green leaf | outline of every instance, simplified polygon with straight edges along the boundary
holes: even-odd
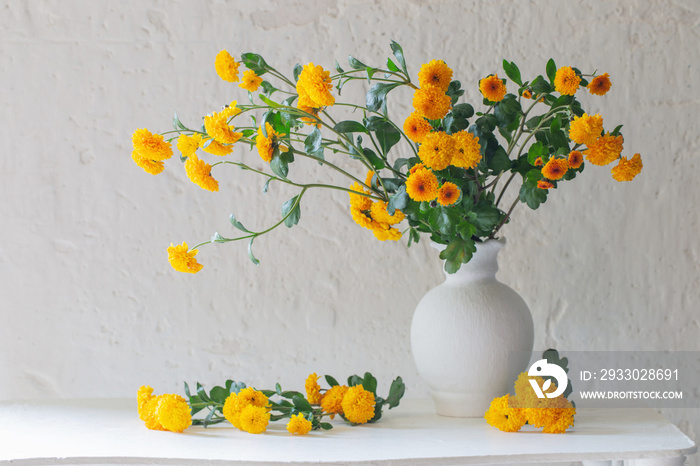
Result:
[[[350,387],[363,384],[362,383],[362,378],[357,375],[353,375],[348,378],[348,386]]]
[[[509,62],[504,59],[503,62],[503,67],[506,74],[511,80],[520,86],[522,86],[521,74],[517,65],[513,62]]]
[[[550,93],[553,89],[552,85],[551,85],[540,75],[535,78],[532,82],[530,86],[532,91],[535,95]]]
[[[309,403],[303,396],[299,394],[300,395],[295,395],[292,399],[295,408],[300,411],[312,411],[313,409],[311,405]]]
[[[460,81],[454,80],[456,81],[451,81],[445,94],[450,97],[453,105],[458,101],[459,97],[463,95],[465,91],[461,89],[461,85]]]
[[[324,430],[329,430],[333,428],[332,424],[325,422],[323,422],[319,424],[320,428]]]
[[[273,108],[278,108],[283,107],[282,105],[269,99],[269,98],[264,95],[260,94],[259,97],[264,103]]]
[[[371,83],[371,80],[374,74],[377,70],[374,68],[369,67],[366,69],[367,75],[367,79],[368,83]]]
[[[223,404],[227,398],[231,393],[223,387],[215,386],[210,392],[210,396],[213,401]]]
[[[280,395],[281,397],[286,398],[293,398],[293,397],[298,395],[303,397],[303,396],[300,392],[294,391],[282,391]],[[280,403],[285,403],[284,401]]]
[[[294,67],[293,72],[293,77],[295,82],[297,82],[301,73],[303,70],[302,66],[301,65],[297,63]]]
[[[288,173],[289,169],[288,168],[288,164],[284,157],[278,155],[273,157],[270,163],[270,167],[273,172],[278,176],[286,180]]]
[[[480,117],[476,121],[476,126],[483,131],[491,132],[495,129],[498,124],[498,120],[493,114],[489,114]]]
[[[401,185],[398,189],[397,192],[389,197],[389,201],[387,205],[387,213],[394,216],[396,209],[401,210],[405,209],[408,205],[410,199],[406,191],[405,185]]]
[[[337,72],[339,73],[343,73],[344,71],[342,67],[339,64],[337,60],[335,60],[335,67]]]
[[[184,390],[186,395],[188,399],[192,397],[191,395],[189,386],[187,382],[184,382]]]
[[[397,72],[399,71],[399,69],[396,65],[391,59],[392,58],[387,58],[387,67],[390,71]]]
[[[399,63],[403,71],[408,75],[406,64],[403,52],[401,45],[391,39],[390,47],[395,57]]]
[[[375,170],[380,170],[386,167],[384,160],[375,154],[375,152],[368,148],[363,148],[363,153],[365,157],[369,160]]]
[[[555,63],[553,59],[550,58],[546,66],[546,72],[551,84],[554,85],[555,75],[556,77],[557,68]]]
[[[203,421],[203,423],[202,424],[205,429],[208,425],[214,424],[216,422],[212,422],[212,418],[216,411],[215,409],[211,409]]]
[[[362,384],[363,388],[368,391],[372,393],[376,396],[377,380],[371,373],[367,372],[365,372]]]
[[[499,145],[495,151],[491,156],[487,158],[487,165],[492,171],[495,176],[511,168],[511,162],[509,158],[507,153],[503,147]]]
[[[251,260],[255,265],[259,265],[259,260],[255,258],[252,251],[252,247],[255,236],[250,239],[248,246],[248,253],[249,257]]]
[[[445,260],[445,271],[450,274],[455,273],[461,266],[461,264],[468,262],[476,251],[476,246],[473,240],[456,237],[451,239],[447,246],[440,254],[441,259]]]
[[[233,226],[239,230],[247,233],[251,233],[251,231],[245,228],[235,217],[233,213],[231,213],[229,217],[230,222]]]
[[[401,133],[392,124],[387,121],[381,121],[376,124],[374,132],[378,143],[385,157],[386,157],[390,149],[399,142],[401,138]]]
[[[227,380],[225,384],[225,387],[229,394],[232,392],[232,387],[234,386],[235,382],[232,380]]]
[[[353,69],[359,70],[363,70],[367,68],[367,65],[364,64],[358,60],[351,56],[348,56],[348,61],[350,65]]]
[[[183,125],[179,119],[177,113],[175,113],[173,119],[173,125],[175,130],[188,130],[188,128]]]
[[[289,228],[299,223],[301,213],[300,208],[300,202],[297,201],[299,197],[298,195],[285,202],[282,207],[282,215],[284,219],[284,224]]]
[[[253,53],[245,53],[241,55],[241,62],[249,69],[254,71],[256,75],[261,76],[266,73],[269,68],[263,57],[257,54]]]
[[[329,375],[325,375],[325,379],[326,381],[329,385],[331,387],[339,385],[339,384],[336,379]]]
[[[369,132],[367,128],[362,124],[356,121],[350,120],[346,120],[338,123],[334,126],[333,130],[339,133],[357,133],[359,132],[368,134]]]
[[[281,387],[279,383],[276,383],[275,386],[275,391],[277,395],[281,395],[282,392]]]
[[[197,394],[202,401],[207,402],[211,401],[203,386],[198,382],[197,383]]]
[[[481,237],[490,235],[494,229],[502,219],[502,215],[500,210],[494,206],[493,202],[481,201],[476,205],[472,211],[475,215],[472,221],[473,224],[476,228],[476,235]]]
[[[400,83],[379,83],[372,86],[367,93],[366,98],[366,105],[368,110],[374,112],[386,112],[386,100],[388,92],[402,84]]]
[[[520,189],[519,196],[520,200],[528,205],[533,210],[537,209],[540,205],[546,201],[547,193],[547,189],[541,189],[537,187],[537,181],[529,180],[524,182]]]
[[[304,151],[308,154],[313,154],[319,151],[322,147],[322,136],[320,131],[316,126],[309,134],[305,139],[304,144]]]
[[[545,147],[542,143],[538,141],[530,146],[527,159],[530,164],[534,166],[537,158],[543,157],[546,151]]]
[[[614,128],[614,130],[609,134],[614,137],[615,137],[619,135],[620,133],[620,131],[623,126],[624,125],[618,125],[618,126]]]
[[[386,403],[388,404],[390,409],[399,406],[400,399],[404,396],[406,387],[403,382],[401,377],[397,377],[392,383],[389,391],[389,395],[386,399]]]

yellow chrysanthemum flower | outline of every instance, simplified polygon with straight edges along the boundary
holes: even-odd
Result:
[[[226,106],[221,110],[220,114],[228,119],[238,114],[242,111],[237,105],[237,101],[235,100]]]
[[[164,162],[151,160],[140,156],[138,152],[135,149],[132,153],[132,159],[137,165],[143,169],[148,173],[152,175],[156,175],[160,173],[164,170]]]
[[[412,174],[417,171],[425,168],[425,165],[422,163],[418,163],[411,167],[410,171],[409,169],[409,174]]]
[[[374,221],[372,225],[372,231],[376,239],[383,241],[397,241],[401,239],[402,235],[400,231],[396,228],[392,228],[386,223]]]
[[[202,143],[202,137],[200,133],[195,133],[190,136],[181,133],[178,139],[177,147],[180,151],[184,157],[189,157],[193,155]]]
[[[425,137],[431,132],[432,128],[429,122],[420,115],[414,112],[405,120],[403,127],[405,133],[408,138],[417,143],[422,143]]]
[[[431,120],[438,120],[443,118],[449,111],[452,105],[451,98],[438,88],[430,86],[416,90],[413,97],[413,106],[417,114]]]
[[[550,180],[559,180],[564,177],[568,169],[568,162],[566,158],[559,158],[553,157],[542,167],[542,173],[544,177]]]
[[[526,89],[524,91],[523,89],[522,96],[523,98],[530,99],[532,98],[532,94],[530,90]]]
[[[252,70],[247,70],[243,72],[243,73],[239,87],[240,87],[251,92],[256,92],[263,80],[263,78],[259,76]]]
[[[312,426],[312,422],[308,420],[300,413],[291,416],[289,421],[286,427],[289,433],[296,435],[304,435],[308,434],[311,430]]]
[[[241,411],[239,421],[241,429],[252,434],[259,434],[266,431],[270,418],[270,412],[265,408],[252,405],[248,405]]]
[[[535,160],[534,165],[537,166],[542,166],[544,163],[542,157],[537,157]]]
[[[132,136],[132,142],[134,151],[137,152],[140,157],[153,161],[162,161],[170,158],[173,154],[171,143],[164,140],[163,136],[159,134],[154,134],[146,129],[137,129]]]
[[[507,393],[505,396],[494,398],[484,416],[488,424],[505,432],[517,432],[526,422],[525,410],[517,408],[513,408],[509,406],[509,396]]]
[[[569,65],[558,69],[555,76],[554,83],[556,91],[563,95],[574,95],[578,89],[581,79]]]
[[[166,430],[160,423],[156,414],[157,407],[162,395],[151,397],[147,402],[144,407],[144,419],[146,428],[150,430],[157,430],[162,431]]]
[[[509,398],[509,406],[519,408],[533,408],[539,406],[539,400],[529,381],[531,377],[529,376],[527,372],[522,372],[519,376],[514,385],[516,396]],[[542,377],[537,376],[533,378],[541,388],[545,382]],[[549,393],[556,390],[556,383],[552,383],[550,387],[544,393]]]
[[[608,72],[596,77],[591,80],[587,87],[590,93],[596,95],[604,95],[611,89],[611,83]]]
[[[226,156],[232,152],[231,146],[225,145],[211,139],[205,141],[203,140],[200,146],[204,151],[213,155],[222,156]]]
[[[573,417],[575,410],[571,402],[562,396],[551,398],[538,399],[537,407],[524,409],[525,415],[528,423],[538,428],[544,427],[544,433],[563,433],[569,426],[573,425]]]
[[[580,151],[576,150],[569,152],[568,161],[569,167],[573,169],[578,169],[583,163],[583,155]]]
[[[375,413],[374,408],[376,404],[374,394],[366,390],[359,384],[348,389],[344,396],[341,404],[344,415],[348,421],[354,424],[364,424],[373,418]]]
[[[211,176],[211,166],[198,158],[196,154],[192,154],[185,162],[185,168],[188,178],[203,189],[208,190],[213,192],[218,191],[218,181]]]
[[[267,137],[263,134],[262,127],[258,127],[258,133],[256,139],[256,147],[261,158],[270,164],[275,148],[279,147],[281,150],[286,151],[287,148],[279,145],[279,138],[285,136],[285,133],[280,134],[276,133],[270,123],[266,122],[265,125]]]
[[[331,414],[331,419],[333,419],[336,414],[343,414],[342,401],[349,387],[342,385],[337,385],[330,388],[325,394],[321,403],[321,406],[324,412]]]
[[[617,166],[613,167],[611,171],[614,179],[620,182],[633,180],[642,170],[643,166],[640,154],[636,153],[629,161],[626,157],[621,157]]]
[[[176,394],[165,394],[160,397],[156,409],[156,415],[160,424],[167,430],[173,432],[182,432],[189,427],[192,423],[190,408],[186,400],[182,397]]]
[[[418,74],[419,86],[422,88],[429,86],[434,86],[441,90],[443,93],[447,91],[452,78],[453,72],[442,60],[431,60],[430,62],[422,65]]]
[[[547,190],[553,188],[554,186],[554,184],[548,181],[544,180],[540,180],[538,181],[537,182],[537,186],[539,189],[543,189]]]
[[[317,381],[318,381],[319,377],[316,373],[311,373],[307,378],[305,382],[305,388],[307,396],[309,403],[314,404],[320,404],[323,396],[320,392],[321,388]]]
[[[602,135],[603,127],[603,120],[602,116],[598,114],[590,116],[584,113],[581,117],[575,117],[571,122],[569,128],[569,138],[577,144],[582,144],[589,145]]]
[[[455,184],[450,182],[446,182],[438,189],[437,201],[440,205],[444,206],[448,206],[453,204],[457,202],[461,194],[459,187]]]
[[[404,220],[405,216],[400,210],[396,209],[394,215],[389,215],[387,211],[387,204],[383,201],[377,201],[372,203],[370,210],[372,218],[377,221],[381,223],[385,223],[389,225],[394,225]]]
[[[365,228],[373,229],[375,222],[364,211],[354,207],[351,207],[351,214],[354,221],[359,225]]]
[[[224,144],[232,144],[238,141],[242,137],[242,133],[234,131],[235,127],[228,124],[228,112],[215,112],[211,115],[204,116],[204,121],[205,129],[208,135],[217,142]]]
[[[171,242],[171,246],[168,249],[168,259],[171,266],[177,271],[185,273],[198,273],[204,266],[198,263],[195,257],[198,252],[197,248],[189,252],[187,243],[183,241],[182,245],[174,246]]]
[[[445,169],[451,163],[456,152],[456,140],[442,131],[428,134],[425,138],[419,149],[418,154],[425,166],[437,171]]]
[[[330,72],[324,70],[321,66],[316,66],[312,62],[303,67],[296,85],[297,92],[300,94],[300,99],[303,92],[313,104],[310,107],[318,108],[330,106],[334,105],[335,99],[331,92],[333,88],[332,81],[330,77]]]
[[[587,149],[583,152],[587,160],[594,165],[603,166],[608,164],[619,158],[623,148],[623,135],[613,136],[607,133],[603,136],[602,136],[589,145]]]
[[[438,181],[436,176],[428,169],[423,168],[415,171],[414,173],[410,174],[406,182],[406,191],[410,198],[416,201],[431,201],[437,197],[438,189]]]
[[[451,163],[452,165],[468,169],[476,167],[481,160],[482,156],[480,151],[479,138],[474,136],[472,133],[463,130],[453,134],[452,137],[455,142],[455,151]]]
[[[240,414],[244,406],[240,402],[239,404],[238,398],[236,393],[231,393],[227,398],[222,409],[223,414],[226,419],[235,427],[240,429]]]
[[[372,202],[370,198],[363,196],[359,194],[354,194],[353,192],[349,192],[350,202],[351,207],[364,211],[370,210]],[[355,182],[350,186],[350,190],[358,193],[362,193],[369,194],[369,192],[363,189],[359,183]]]
[[[258,407],[268,407],[268,397],[261,392],[256,390],[251,387],[247,387],[239,391],[237,395],[237,399],[238,403],[245,405],[252,405]]]
[[[215,69],[220,78],[228,82],[239,82],[238,71],[239,65],[231,55],[225,50],[221,50],[217,55],[215,59]]]
[[[322,108],[323,107],[316,107],[315,104],[309,97],[304,89],[304,88],[297,87],[299,97],[297,101],[297,108],[302,111],[307,113],[311,116],[302,116],[300,119],[306,124],[311,125],[315,125],[319,128],[321,127],[321,123],[318,120],[318,116]]]
[[[487,100],[494,102],[500,102],[504,98],[507,91],[505,85],[502,80],[498,77],[496,73],[480,80],[479,86],[480,91]]]
[[[138,389],[137,396],[137,402],[139,418],[143,421],[146,421],[146,414],[147,416],[146,406],[148,402],[153,396],[153,388],[149,386],[142,386]]]

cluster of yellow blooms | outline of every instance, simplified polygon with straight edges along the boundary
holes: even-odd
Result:
[[[332,420],[336,414],[344,416],[347,420],[353,424],[365,424],[375,416],[375,407],[376,401],[373,393],[363,388],[362,384],[351,387],[343,385],[336,385],[327,390],[323,393],[318,381],[319,377],[316,373],[312,373],[308,377],[305,384],[307,398],[311,404],[320,405],[325,413],[330,414]]]
[[[153,389],[149,386],[141,386],[138,391],[137,396],[138,410],[139,418],[144,421],[147,428],[153,430],[159,430],[177,432],[182,432],[192,424],[192,418],[190,412],[190,408],[186,400],[180,396],[175,394],[153,395]]]
[[[529,382],[530,378],[527,373],[522,372],[515,383],[515,391],[516,395],[512,397],[508,394],[494,399],[485,415],[486,422],[504,432],[518,432],[526,422],[537,428],[543,428],[543,433],[563,433],[570,427],[574,425],[574,416],[576,411],[571,402],[562,395],[554,398],[538,398]],[[541,387],[545,381],[540,377],[533,377]],[[554,391],[557,385],[553,382],[549,391]]]
[[[311,373],[306,380],[305,385],[308,404],[298,412],[290,412],[290,408],[270,401],[265,393],[248,386],[228,395],[222,405],[210,400],[209,403],[216,405],[223,415],[219,422],[225,419],[238,429],[253,434],[260,434],[266,431],[271,420],[289,417],[286,427],[289,433],[296,435],[306,435],[313,429],[316,422],[316,428],[330,429],[331,425],[319,424],[321,418],[328,415],[332,420],[338,414],[353,425],[365,424],[374,418],[376,402],[374,394],[359,384],[351,387],[344,385],[335,385],[326,390],[319,386],[317,373]],[[137,393],[138,415],[148,429],[176,432],[182,432],[193,424],[192,413],[197,405],[202,410],[201,398],[191,407],[183,397],[175,394],[153,395],[153,389],[149,386],[141,386]],[[282,410],[283,414],[272,417],[272,410]]]
[[[418,75],[420,87],[415,91],[413,99],[414,112],[405,120],[403,128],[408,138],[419,145],[418,155],[422,163],[415,165],[410,171],[406,183],[406,191],[410,198],[417,201],[437,201],[440,205],[448,206],[457,202],[462,194],[457,184],[449,182],[440,183],[432,170],[439,171],[451,166],[468,169],[476,167],[481,158],[479,138],[464,130],[451,134],[435,129],[429,120],[439,120],[445,117],[452,107],[452,99],[446,94],[454,72],[441,60],[433,60],[422,66]]]
[[[453,81],[453,71],[444,61],[435,59],[422,65],[418,73],[418,87],[412,83],[404,62],[402,71],[389,59],[390,70],[383,70],[385,78],[367,93],[367,107],[345,103],[341,104],[364,112],[362,123],[350,120],[338,124],[325,111],[336,104],[333,81],[337,79],[339,91],[344,81],[362,78],[353,73],[366,73],[369,81],[380,70],[352,61],[353,71],[344,71],[336,63],[336,75],[313,63],[294,67],[295,83],[265,63],[259,55],[243,54],[240,62],[223,49],[216,56],[214,67],[220,78],[250,92],[259,92],[264,105],[239,105],[237,100],[204,117],[201,130],[188,129],[175,117],[176,142],[188,179],[206,191],[219,191],[219,182],[212,175],[213,166],[230,163],[303,189],[294,208],[308,187],[338,188],[349,193],[351,216],[356,223],[372,231],[377,239],[398,241],[403,235],[397,224],[407,219],[409,235],[416,242],[420,232],[436,233],[437,223],[429,216],[433,209],[451,213],[440,234],[444,243],[460,240],[473,243],[475,237],[493,238],[508,220],[517,202],[524,202],[534,209],[547,198],[541,190],[554,189],[560,180],[570,180],[583,169],[584,160],[601,167],[617,161],[611,172],[616,181],[631,181],[644,168],[639,154],[623,158],[623,136],[616,130],[604,132],[602,115],[586,115],[573,97],[583,84],[592,95],[605,95],[612,86],[608,73],[594,76],[587,83],[580,71],[570,66],[557,68],[551,59],[546,68],[552,87],[540,76],[531,82],[523,82],[515,64],[504,61],[504,71],[519,87],[515,94],[507,94],[506,80],[493,73],[479,81],[479,89],[488,108],[470,127],[468,120],[475,111],[469,104],[453,105],[460,94],[459,81]],[[172,140],[139,128],[132,135],[134,162],[153,176],[164,171],[164,161],[173,156]],[[346,174],[354,182],[348,187],[317,183],[306,185],[287,180],[287,165],[296,155],[313,158]],[[389,120],[386,113],[370,106],[370,96],[380,86],[396,87],[404,84],[414,89],[411,113],[400,127]],[[258,154],[276,176],[232,160],[210,164],[199,158],[198,150],[217,156],[227,156],[240,141],[256,147]],[[386,142],[387,135],[371,125],[373,120],[390,125],[392,134],[409,142],[415,156],[390,162],[387,151],[395,143],[378,148],[377,140]],[[185,243],[168,247],[170,265],[180,272],[195,273],[203,268],[196,260],[197,246],[190,251]],[[359,159],[370,172],[364,181],[334,165],[322,156],[324,148]],[[503,193],[517,173],[523,177],[523,189],[508,212],[499,208]],[[257,109],[269,109],[263,121],[237,128],[231,123],[237,115]],[[379,154],[369,153],[380,160],[371,161],[358,136],[356,145],[351,133],[359,131],[368,134]],[[526,120],[531,109],[540,101],[550,108],[544,115]],[[257,74],[268,73],[291,88],[283,92]],[[499,180],[508,171],[510,175],[496,200],[485,195],[488,186],[493,197]],[[255,238],[273,228],[256,233],[241,229],[248,234],[232,239],[217,237],[222,242]],[[537,141],[530,148],[545,141],[541,151],[529,158],[528,141],[537,134]],[[481,230],[472,231],[477,205],[488,219],[480,222]],[[266,97],[279,90],[290,96],[281,105]],[[492,124],[509,143],[507,151],[497,141]],[[313,126],[312,135],[299,133],[304,124]],[[521,99],[534,99],[527,111],[521,107]],[[393,172],[390,186],[381,171],[386,169]],[[320,134],[319,128],[335,133],[332,138]],[[283,219],[286,226],[297,223],[297,219]],[[461,202],[468,192],[474,202]],[[397,59],[404,60],[394,49],[400,45],[391,43]],[[239,72],[241,63],[252,69]],[[450,215],[462,208],[464,215]],[[293,143],[305,143],[303,151]],[[353,123],[350,127],[341,128],[343,123]],[[517,141],[526,132],[525,142]]]
[[[586,145],[586,149],[582,151],[576,150],[571,151],[567,157],[552,157],[542,168],[542,173],[545,179],[538,181],[538,186],[542,189],[549,189],[554,186],[552,182],[563,178],[569,168],[578,169],[583,162],[583,156],[593,165],[604,166],[618,160],[618,164],[611,171],[613,178],[617,181],[631,181],[643,168],[640,154],[636,154],[629,160],[621,155],[623,147],[623,139],[621,135],[613,136],[608,132],[603,134],[603,118],[599,115],[590,116],[584,113],[584,115],[574,117],[569,126],[569,139],[579,145]],[[555,90],[562,95],[574,95],[579,88],[581,79],[572,67],[566,66],[558,69],[554,80]],[[587,87],[590,93],[596,95],[605,95],[612,86],[607,72],[592,79]]]

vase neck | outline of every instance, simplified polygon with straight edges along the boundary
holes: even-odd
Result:
[[[498,264],[497,259],[498,253],[504,244],[505,240],[487,240],[486,242],[476,243],[476,251],[470,261],[462,266],[456,273],[452,274],[445,272],[446,278],[446,282],[454,283],[488,279],[494,279],[498,269]]]

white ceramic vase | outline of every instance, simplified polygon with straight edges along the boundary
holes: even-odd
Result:
[[[454,274],[446,274],[446,280],[423,297],[416,309],[411,326],[411,344],[418,372],[430,387],[438,415],[457,417],[482,417],[489,406],[492,399],[510,392],[519,373],[526,370],[533,344],[534,336],[532,316],[527,305],[515,291],[495,278],[498,268],[497,255],[506,240],[489,240],[477,245],[477,250],[472,259]],[[439,249],[445,246],[435,245]]]

